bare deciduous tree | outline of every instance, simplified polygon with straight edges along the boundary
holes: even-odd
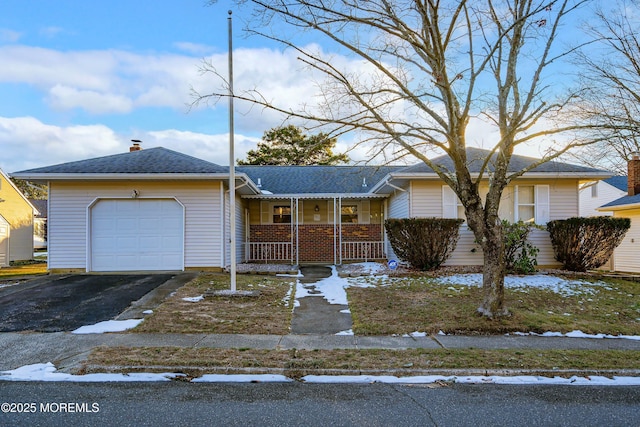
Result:
[[[562,120],[575,108],[577,93],[560,84],[557,63],[570,52],[559,44],[561,31],[569,31],[567,17],[585,2],[578,0],[370,0],[287,1],[283,0],[242,1],[255,11],[248,31],[279,42],[298,53],[300,61],[315,75],[324,76],[318,83],[318,99],[299,106],[281,105],[262,96],[258,90],[235,92],[233,97],[279,111],[290,117],[310,121],[336,135],[352,131],[359,132],[362,141],[373,148],[375,153],[391,152],[395,155],[411,155],[428,165],[454,190],[464,207],[468,223],[484,253],[483,285],[485,298],[477,310],[488,318],[509,314],[504,302],[505,259],[502,228],[498,210],[503,190],[513,179],[585,142],[574,137],[580,125]],[[490,123],[498,135],[491,145],[492,156],[485,159],[480,174],[471,173],[467,156],[468,127],[470,120],[480,118]],[[516,146],[534,141],[554,140],[556,136],[560,139],[547,150],[541,159],[515,171],[508,168]],[[453,160],[454,169],[448,170],[433,163],[428,157],[434,150],[443,151]],[[333,56],[312,45],[301,46],[307,32],[325,39],[324,50],[341,53]],[[485,199],[479,194],[480,181],[489,179],[489,189]],[[345,66],[344,56],[359,59],[359,68]],[[199,96],[198,102],[228,94],[222,92]]]
[[[620,0],[614,2],[605,2],[596,10],[594,19],[590,20],[588,30],[599,43],[593,45],[588,52],[578,52],[576,64],[582,71],[582,76],[588,101],[584,103],[581,113],[583,117],[594,125],[590,130],[593,137],[601,141],[587,150],[578,150],[574,155],[583,162],[593,166],[610,168],[622,175],[627,174],[627,163],[633,152],[640,152],[640,39],[637,34],[640,23],[640,1]]]

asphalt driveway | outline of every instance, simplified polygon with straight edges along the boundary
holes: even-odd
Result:
[[[129,307],[131,303],[173,278],[176,274],[127,274],[123,275],[84,275],[54,276],[36,279],[32,281],[0,289],[0,332],[31,331],[48,332],[71,331],[81,326],[94,324],[103,321],[112,319]]]

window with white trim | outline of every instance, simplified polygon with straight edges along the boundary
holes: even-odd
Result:
[[[281,223],[291,223],[291,205],[274,205],[272,210],[273,214],[272,218],[274,224]]]
[[[366,200],[361,201],[343,201],[340,205],[340,222],[344,224],[369,224],[371,220],[370,201]]]
[[[516,185],[514,193],[514,222],[522,221],[534,223],[542,225],[546,224],[549,220],[549,199],[550,189],[549,185]]]
[[[466,221],[466,217],[464,207],[454,191],[448,186],[444,185],[442,188],[443,218],[457,218],[462,219]]]
[[[341,223],[358,223],[358,204],[343,204],[341,207]]]

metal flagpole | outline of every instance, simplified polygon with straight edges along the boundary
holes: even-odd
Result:
[[[230,201],[229,205],[230,225],[230,258],[231,263],[230,270],[230,291],[236,292],[236,223],[235,211],[236,207],[235,192],[235,170],[234,147],[234,131],[233,82],[233,58],[232,54],[233,50],[232,41],[232,11],[228,10],[228,45],[229,89],[229,179]]]

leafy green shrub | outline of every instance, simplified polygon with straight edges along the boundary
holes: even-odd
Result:
[[[537,264],[537,256],[539,249],[530,243],[527,239],[532,228],[537,226],[520,221],[513,223],[503,219],[502,223],[504,235],[505,253],[506,268],[509,273],[524,274],[530,274],[534,272]]]
[[[460,219],[434,218],[405,218],[401,219],[389,219],[385,221],[385,227],[392,247],[396,255],[402,260],[407,262],[413,267],[425,271],[437,268],[447,259],[456,247],[459,236],[459,227],[464,221]]]
[[[576,217],[563,220],[550,221],[547,225],[554,251],[555,259],[562,263],[566,270],[582,272],[602,266],[611,256],[614,250],[621,242],[630,227],[630,219],[626,218],[600,217]]]

